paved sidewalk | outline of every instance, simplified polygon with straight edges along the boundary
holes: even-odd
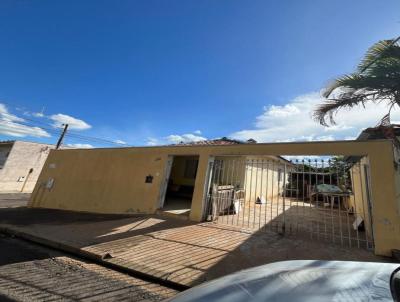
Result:
[[[243,269],[272,262],[293,259],[312,259],[370,261],[390,261],[390,259],[374,256],[371,251],[356,248],[350,249],[327,243],[281,236],[277,234],[263,231],[249,233],[211,223],[195,223],[169,218],[153,216],[132,216],[88,214],[42,209],[18,208],[14,209],[0,209],[0,229],[12,230],[57,245],[82,252],[112,264],[185,286],[191,286]]]
[[[0,208],[21,207],[26,207],[29,200],[31,194],[27,193],[0,193]]]
[[[101,266],[88,261],[81,260],[61,252],[34,244],[0,234],[0,301],[27,301],[31,302],[56,301],[122,301],[153,302],[162,301],[177,294],[177,291],[155,283],[139,279]]]

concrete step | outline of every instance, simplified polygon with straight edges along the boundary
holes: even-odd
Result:
[[[169,218],[172,218],[179,219],[187,221],[191,219],[189,217],[190,213],[191,212],[187,213],[179,214],[168,211],[165,211],[161,209],[158,209],[156,212],[157,215]]]

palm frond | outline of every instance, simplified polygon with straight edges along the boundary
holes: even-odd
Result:
[[[335,124],[334,116],[340,108],[351,108],[360,104],[364,105],[367,102],[386,102],[392,106],[395,104],[400,106],[400,37],[396,39],[380,41],[369,48],[365,56],[358,66],[356,73],[345,75],[334,80],[325,90],[323,94],[327,101],[318,106],[314,112],[313,117],[322,125],[328,126],[328,120],[331,124]]]
[[[364,105],[366,100],[360,96],[355,96],[351,97],[349,94],[347,98],[344,98],[344,94],[342,94],[339,99],[332,99],[328,100],[317,107],[313,114],[313,118],[321,124],[321,125],[328,126],[328,123],[335,125],[334,116],[337,111],[342,108],[351,108],[360,104]]]
[[[364,72],[376,62],[382,59],[391,57],[396,58],[400,58],[400,46],[398,42],[400,37],[392,40],[387,40],[379,41],[369,48],[363,59],[362,59],[357,68],[357,70],[360,74]]]
[[[376,79],[371,79],[370,77],[366,77],[359,74],[351,74],[349,75],[345,75],[336,79],[323,93],[323,97],[328,98],[332,95],[335,90],[339,89],[347,91],[347,94],[351,92],[356,93],[361,89],[366,90],[372,90],[379,89],[381,86],[377,84]]]

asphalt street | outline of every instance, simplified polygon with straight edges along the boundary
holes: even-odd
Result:
[[[52,249],[46,248],[30,242],[0,234],[0,301],[159,301],[175,295],[177,291],[163,286],[120,273],[86,261],[80,260]]]

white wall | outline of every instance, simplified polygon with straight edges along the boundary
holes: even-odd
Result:
[[[51,145],[32,143],[28,142],[16,141],[13,146],[4,165],[0,170],[0,192],[20,192],[24,184],[23,176],[27,180],[23,192],[28,193],[32,192],[49,152],[55,146]],[[33,169],[32,173],[29,174],[29,169]]]
[[[291,164],[289,164],[275,156],[244,156],[240,157],[230,156],[222,156],[220,157],[216,157],[216,161],[223,161],[221,168],[214,171],[217,175],[213,175],[213,182],[222,185],[234,185],[236,189],[243,189],[245,192],[245,200],[248,201],[255,202],[258,196],[263,196],[268,200],[281,194],[284,182],[284,178],[285,162],[287,165],[287,173],[291,168]],[[281,178],[279,180],[279,174],[281,174]],[[288,179],[288,175],[286,175],[286,180]]]

